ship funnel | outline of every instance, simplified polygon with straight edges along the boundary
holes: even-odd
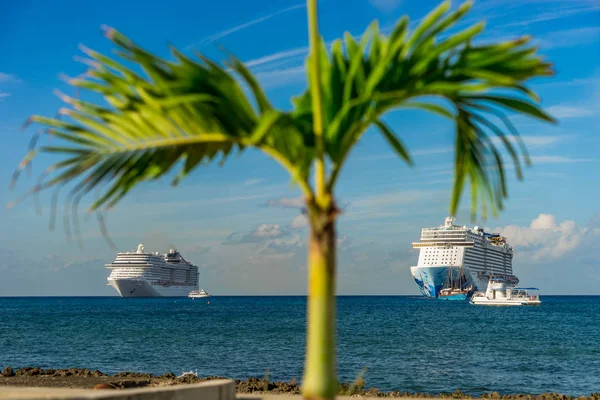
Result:
[[[454,217],[449,216],[447,217],[446,217],[444,222],[446,227],[451,227],[455,219]]]
[[[143,253],[144,251],[144,246],[143,244],[139,244],[137,249],[137,253]]]

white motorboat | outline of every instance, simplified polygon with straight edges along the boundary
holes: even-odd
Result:
[[[193,299],[198,298],[203,298],[210,297],[210,295],[203,289],[199,289],[201,290],[195,290],[190,292],[188,296],[188,297]]]
[[[537,288],[521,288],[511,283],[503,277],[490,277],[486,292],[477,292],[473,294],[470,303],[476,305],[505,306],[538,305],[541,304]]]

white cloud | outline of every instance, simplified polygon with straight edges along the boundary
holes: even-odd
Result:
[[[104,265],[105,261],[99,258],[84,259],[80,258],[76,259],[66,259],[61,256],[53,254],[48,254],[42,261],[43,266],[49,269],[54,272],[58,272],[67,269],[73,269],[96,268]]]
[[[432,155],[445,154],[454,151],[454,147],[450,146],[446,146],[444,147],[438,147],[418,149],[413,151],[409,150],[409,154],[412,156],[421,156]],[[354,157],[355,160],[368,161],[372,161],[388,159],[395,159],[400,157],[395,153],[390,152],[390,153],[376,155],[366,156],[360,156]]]
[[[388,220],[404,216],[430,213],[432,207],[439,207],[443,204],[447,203],[449,194],[446,190],[424,190],[414,189],[412,190],[394,191],[360,197],[350,202],[343,214],[344,221],[350,221],[365,220],[371,222],[378,219],[384,219]]]
[[[561,81],[553,81],[541,83],[538,83],[536,86],[540,87],[567,86],[583,85],[586,86],[594,86],[592,85],[599,86],[600,84],[600,77],[596,76],[592,76],[585,78],[577,78]]]
[[[258,225],[255,229],[245,234],[239,232],[235,232],[229,235],[222,244],[226,245],[247,244],[258,244],[268,242],[269,240],[289,235],[290,233],[289,229],[282,227],[278,224],[267,224],[263,223]]]
[[[265,263],[289,263],[294,259],[298,260],[299,258],[304,256],[305,250],[304,244],[298,235],[293,235],[293,236],[281,238],[275,238],[267,241],[258,248],[257,251],[248,258],[248,263],[262,265]]]
[[[268,71],[260,72],[256,74],[257,79],[262,83],[265,88],[269,88],[283,86],[303,82],[306,77],[305,66],[299,66],[283,69],[279,69]]]
[[[591,108],[583,107],[578,107],[559,105],[555,105],[557,106],[552,106],[546,109],[549,114],[558,119],[574,118],[591,116],[596,114],[596,110]]]
[[[269,72],[282,73],[287,70],[273,70],[274,67],[285,64],[298,63],[302,64],[294,67],[303,67],[304,63],[303,64],[304,59],[308,56],[309,50],[308,46],[304,46],[281,51],[245,61],[244,64],[251,68],[258,67],[262,72],[269,73]],[[329,48],[333,44],[333,40],[325,42],[325,46]],[[361,36],[354,36],[355,39],[359,39]]]
[[[254,67],[261,66],[265,64],[270,64],[284,60],[301,56],[301,57],[305,57],[308,53],[308,47],[300,47],[302,48],[297,48],[283,51],[275,53],[255,59],[250,60],[245,62],[245,65],[249,67]]]
[[[17,251],[0,248],[0,271],[3,277],[0,281],[0,292],[7,296],[49,296],[56,295],[85,296],[102,294],[107,295],[112,294],[106,285],[107,270],[103,267],[107,260],[101,257],[70,255],[66,258],[53,254],[31,254],[25,251]]]
[[[198,254],[203,254],[208,253],[211,249],[211,247],[198,244],[196,245],[195,245],[190,248],[190,252]]]
[[[298,235],[294,235],[294,236],[286,238],[278,238],[270,240],[261,248],[258,250],[259,254],[272,253],[290,253],[302,248],[303,248],[303,243]]]
[[[0,273],[4,273],[13,270],[18,270],[21,266],[21,264],[27,264],[23,263],[22,256],[13,250],[5,249],[0,247]]]
[[[596,240],[600,239],[600,229],[591,225],[587,227],[581,227],[571,220],[567,220],[559,223],[554,215],[548,214],[541,214],[527,227],[512,225],[494,229],[506,238],[508,242],[515,246],[517,257],[521,254],[526,258],[535,261],[542,261],[560,258],[572,252],[583,244],[587,240]]]
[[[555,229],[558,225],[556,219],[553,215],[547,214],[540,214],[536,219],[531,222],[530,228],[535,230],[544,229]]]
[[[562,164],[573,163],[588,162],[592,162],[596,160],[590,159],[573,158],[562,156],[542,155],[540,156],[531,156],[530,158],[533,164]]]
[[[10,93],[2,92],[0,92],[0,101],[4,101],[3,100],[11,95]]]
[[[195,47],[205,45],[216,41],[222,38],[230,35],[234,33],[265,21],[275,17],[281,14],[305,7],[305,4],[298,4],[275,12],[255,19],[231,28],[222,31],[215,34],[209,36],[203,39],[198,42],[188,46],[184,49],[188,50]]]
[[[304,215],[296,215],[292,220],[290,224],[290,228],[295,229],[300,229],[308,226],[308,220],[306,216]]]
[[[0,73],[0,83],[9,82],[17,83],[20,82],[20,79],[14,75],[1,72]]]
[[[526,146],[531,147],[543,147],[565,140],[566,136],[553,135],[551,136],[522,136],[522,139]],[[516,143],[516,138],[511,137],[512,141]]]
[[[449,153],[455,150],[453,146],[446,146],[444,147],[438,147],[426,149],[420,149],[416,150],[413,152],[411,152],[411,154],[416,156],[423,155],[431,155]]]
[[[600,9],[597,5],[589,7],[585,7],[578,6],[571,8],[561,8],[546,12],[532,14],[535,15],[531,18],[528,18],[502,25],[498,28],[502,28],[514,26],[524,26],[536,23],[549,21],[559,19],[563,19],[567,17],[576,15],[584,13],[594,12]]]
[[[528,148],[536,148],[547,147],[554,144],[565,141],[573,136],[559,135],[539,135],[541,136],[526,135],[520,137]],[[496,146],[503,146],[503,142],[500,138],[496,136],[491,139],[492,143]],[[506,136],[509,142],[514,145],[518,145],[516,137],[512,136]]]
[[[301,195],[294,198],[282,197],[281,199],[271,200],[267,200],[266,206],[272,206],[286,208],[303,208],[305,205],[304,197]]]
[[[340,250],[344,250],[348,248],[352,245],[353,241],[352,239],[346,236],[342,236],[337,238],[337,245]]]
[[[596,26],[591,27],[583,27],[558,31],[553,32],[544,36],[539,40],[540,46],[546,49],[550,49],[566,47],[572,47],[580,45],[598,42],[600,39],[600,27]]]
[[[252,234],[255,236],[260,237],[277,237],[282,235],[280,234],[282,234],[280,225],[276,224],[260,224]]]
[[[405,191],[379,194],[362,197],[351,203],[351,207],[378,207],[392,205],[403,205],[417,202],[434,197],[439,193],[438,191],[424,190],[407,190]]]
[[[520,136],[528,148],[543,148],[569,139],[572,136],[560,135],[543,135],[537,136],[530,135],[526,136]],[[443,147],[437,147],[418,149],[414,151],[408,151],[413,156],[420,156],[444,154],[452,153],[455,150],[453,146],[445,146]],[[372,161],[399,158],[396,154],[389,153],[387,154],[383,154],[367,156],[358,156],[354,158],[355,160],[368,161]],[[564,162],[568,162],[566,158],[562,157],[538,157],[538,161],[547,163],[554,162],[558,162],[562,158]],[[503,141],[498,137],[494,137],[490,139],[495,146],[503,146]],[[508,136],[507,138],[514,146],[518,145],[516,137]]]
[[[245,186],[251,186],[255,185],[264,181],[264,179],[249,179],[243,182],[244,187]]]
[[[370,4],[372,5],[380,11],[383,12],[391,12],[398,8],[401,4],[403,0],[369,0]]]
[[[154,202],[151,201],[119,204],[115,210],[126,214],[135,211],[136,215],[156,214],[156,209],[167,209],[171,210],[180,209],[185,210],[191,207],[195,207],[239,203],[246,203],[253,200],[259,200],[271,197],[281,192],[280,190],[274,191],[268,191],[262,190],[260,193],[235,196],[228,196],[207,198],[208,196],[191,200],[158,201]],[[81,208],[86,207],[88,204],[84,202]]]

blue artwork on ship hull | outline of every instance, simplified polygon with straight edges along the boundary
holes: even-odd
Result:
[[[477,288],[469,272],[465,269],[457,267],[445,266],[440,266],[428,267],[411,267],[411,273],[422,294],[427,297],[431,297],[446,300],[467,300]],[[458,293],[453,293],[448,287],[449,281],[461,291]]]

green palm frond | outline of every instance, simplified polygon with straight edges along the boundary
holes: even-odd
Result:
[[[517,175],[521,180],[521,163],[529,164],[529,159],[522,142],[507,116],[509,111],[549,122],[555,121],[536,105],[540,99],[525,86],[525,81],[535,77],[552,75],[551,65],[540,58],[536,48],[529,46],[527,37],[510,41],[481,45],[472,44],[484,27],[481,22],[454,34],[441,37],[469,11],[471,3],[465,3],[455,11],[449,12],[450,2],[444,2],[429,14],[411,34],[408,29],[408,18],[402,18],[388,36],[381,35],[376,22],[370,26],[359,41],[347,33],[344,40],[335,41],[329,52],[322,45],[321,68],[321,89],[324,101],[324,119],[327,127],[325,149],[333,165],[332,175],[329,180],[329,190],[333,190],[339,173],[351,149],[370,126],[375,125],[401,158],[410,163],[410,154],[391,129],[382,128],[381,118],[387,111],[403,108],[419,108],[451,119],[456,127],[456,175],[450,210],[453,215],[457,211],[465,179],[469,179],[473,196],[472,213],[474,219],[478,200],[482,201],[484,219],[489,205],[494,213],[503,207],[503,200],[507,195],[503,156],[489,136],[497,136],[516,167]],[[296,113],[310,114],[310,89],[296,100]],[[516,150],[511,136],[521,145],[521,157]]]
[[[538,107],[539,97],[525,86],[528,79],[552,74],[551,65],[543,61],[525,37],[513,41],[473,44],[473,40],[483,31],[483,24],[477,24],[452,35],[447,34],[470,9],[472,3],[466,3],[450,13],[449,2],[444,2],[426,17],[412,33],[407,18],[400,19],[389,35],[382,35],[376,22],[370,25],[359,41],[347,33],[343,40],[334,41],[330,49],[321,41],[318,68],[309,71],[309,81],[318,70],[322,101],[323,139],[315,140],[311,88],[293,100],[293,111],[275,110],[253,75],[241,61],[231,56],[224,67],[200,55],[196,61],[172,48],[173,61],[158,57],[141,48],[114,29],[106,28],[106,35],[119,49],[114,59],[86,48],[88,71],[81,77],[67,80],[73,86],[103,97],[107,104],[101,105],[57,93],[66,104],[57,118],[34,116],[27,122],[41,125],[47,134],[59,139],[57,144],[40,146],[35,135],[29,152],[18,167],[13,182],[39,153],[59,154],[64,158],[47,169],[27,195],[52,187],[60,188],[69,183],[75,184],[66,198],[75,209],[82,197],[94,189],[107,186],[89,210],[113,206],[138,183],[158,178],[178,168],[174,185],[200,164],[225,159],[233,152],[254,146],[272,157],[285,167],[309,199],[315,195],[308,179],[322,143],[326,163],[331,166],[325,191],[332,196],[338,176],[351,150],[369,127],[375,127],[401,159],[412,165],[410,154],[392,127],[385,123],[383,117],[390,109],[415,108],[435,113],[451,120],[455,126],[455,181],[450,210],[454,215],[467,180],[471,188],[473,217],[480,201],[484,218],[489,207],[493,213],[502,208],[507,193],[504,160],[507,154],[515,165],[517,177],[522,178],[522,163],[529,164],[527,152],[509,118],[511,112],[550,122],[554,120]]]
[[[314,151],[312,140],[301,121],[297,124],[289,113],[274,110],[254,77],[239,60],[232,58],[227,62],[233,73],[200,55],[199,63],[172,49],[176,61],[169,61],[150,54],[113,29],[107,28],[106,35],[120,48],[118,61],[83,47],[90,59],[83,60],[90,68],[83,77],[69,80],[70,85],[102,95],[107,103],[104,107],[57,93],[67,106],[61,109],[59,118],[32,116],[28,122],[43,125],[46,134],[60,138],[60,144],[55,146],[32,147],[15,173],[13,182],[39,152],[54,153],[66,156],[65,160],[51,166],[29,193],[71,182],[77,182],[67,198],[74,201],[104,183],[109,183],[108,189],[90,206],[92,211],[103,205],[112,207],[139,182],[159,178],[175,168],[180,168],[173,182],[175,184],[201,163],[210,162],[221,156],[223,160],[232,152],[250,146],[260,148],[286,167],[305,192],[309,192],[307,180]],[[144,71],[145,77],[124,66],[129,61]],[[253,98],[248,98],[240,81],[248,87]]]

